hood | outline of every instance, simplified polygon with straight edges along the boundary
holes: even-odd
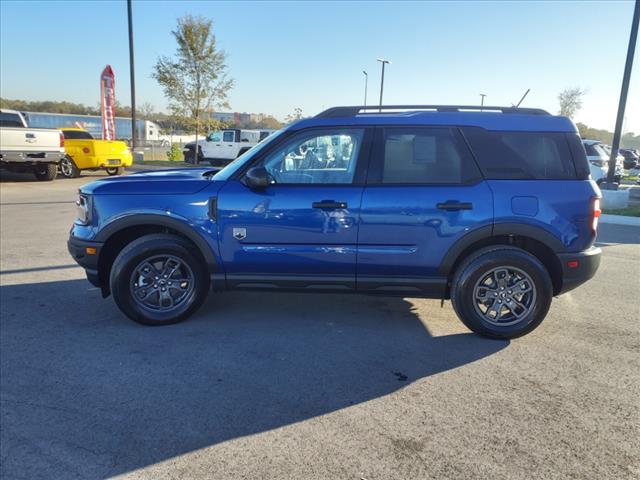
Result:
[[[141,172],[119,177],[111,177],[95,181],[81,187],[81,191],[88,194],[107,195],[144,195],[155,194],[160,195],[193,194],[212,184],[212,175],[205,175],[207,172],[216,172],[210,168],[185,168],[166,170]]]

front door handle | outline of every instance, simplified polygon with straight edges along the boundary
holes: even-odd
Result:
[[[347,209],[347,202],[338,202],[331,200],[324,200],[319,202],[313,202],[312,205],[313,208],[324,209]]]
[[[462,202],[449,200],[449,201],[442,203],[437,203],[436,205],[438,209],[449,211],[467,210],[471,210],[473,207],[472,203],[468,202]]]

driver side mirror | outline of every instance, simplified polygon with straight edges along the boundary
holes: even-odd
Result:
[[[273,177],[269,173],[265,167],[253,167],[248,170],[245,174],[241,180],[243,184],[252,189],[262,189],[267,187],[273,183]]]

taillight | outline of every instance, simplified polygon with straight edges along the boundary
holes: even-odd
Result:
[[[65,146],[64,136],[62,132],[59,132],[59,145],[61,148]]]
[[[592,230],[594,234],[596,233],[598,224],[598,220],[602,213],[600,206],[600,198],[594,198],[593,201],[593,207],[592,226]]]

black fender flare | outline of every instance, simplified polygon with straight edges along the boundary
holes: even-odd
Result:
[[[197,233],[191,226],[183,221],[173,218],[158,214],[131,214],[113,221],[100,230],[96,236],[95,241],[105,243],[113,235],[127,228],[143,225],[155,225],[169,228],[176,231],[193,242],[202,254],[206,262],[210,273],[219,272],[219,266],[213,251],[204,238]]]
[[[485,240],[489,240],[493,237],[513,235],[532,238],[542,243],[548,247],[554,252],[558,253],[565,252],[566,248],[559,239],[547,231],[540,227],[518,223],[500,223],[492,225],[487,225],[473,230],[467,233],[453,244],[447,252],[437,272],[444,276],[448,276],[462,253],[474,244]]]

